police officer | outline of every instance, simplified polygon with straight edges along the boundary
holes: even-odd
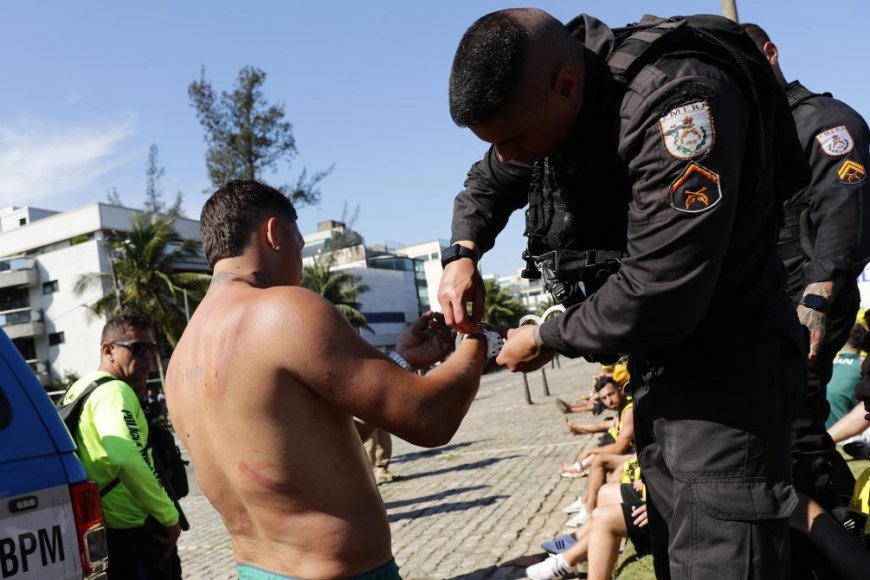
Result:
[[[787,82],[780,67],[778,48],[757,24],[743,24],[744,28],[768,60],[777,79],[786,91],[805,157],[810,166],[812,177],[810,185],[785,201],[785,225],[780,233],[780,252],[788,272],[787,290],[797,309],[800,320],[810,331],[809,369],[806,402],[795,422],[795,449],[800,452],[835,448],[824,427],[830,411],[824,390],[832,375],[834,358],[845,343],[855,322],[861,299],[856,280],[870,259],[870,186],[866,178],[866,168],[870,162],[870,130],[862,117],[853,109],[830,95],[812,93],[797,81]],[[813,494],[816,500],[830,510],[832,499]]]
[[[777,187],[791,191],[801,167],[784,164],[786,153],[800,156],[786,103],[767,65],[738,26],[712,16],[703,21],[722,29],[748,55],[749,69],[733,66],[726,51],[706,51],[706,45],[666,45],[663,50],[644,51],[659,31],[668,38],[699,38],[685,20],[643,20],[638,34],[615,33],[593,17],[582,15],[565,26],[540,9],[511,9],[483,16],[468,29],[457,48],[450,77],[450,104],[453,120],[493,146],[472,168],[454,207],[451,247],[444,253],[445,268],[438,296],[449,325],[471,333],[483,307],[483,289],[475,261],[490,248],[512,212],[526,205],[530,260],[550,271],[549,287],[572,287],[564,295],[589,292],[564,276],[567,261],[594,268],[603,256],[621,261],[620,271],[594,283],[599,290],[553,321],[511,330],[498,362],[514,370],[532,370],[545,364],[556,352],[567,356],[627,352],[635,395],[637,443],[650,498],[649,516],[657,577],[775,578],[787,575],[788,517],[798,500],[790,483],[790,405],[805,378],[805,350],[797,317],[783,290],[785,273],[776,253]],[[652,55],[638,65],[638,54]]]

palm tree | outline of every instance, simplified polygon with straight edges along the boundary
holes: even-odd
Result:
[[[80,297],[94,287],[100,287],[105,293],[88,307],[92,316],[100,315],[108,317],[127,311],[138,311],[152,323],[157,341],[166,341],[172,348],[176,345],[186,325],[185,299],[192,303],[191,308],[202,299],[211,277],[207,274],[177,271],[178,264],[197,256],[199,242],[192,240],[179,241],[173,229],[174,219],[151,213],[137,213],[134,218],[131,232],[124,234],[115,234],[108,241],[112,273],[87,273],[80,275],[74,286],[74,293]],[[162,376],[162,361],[158,352],[158,368]]]
[[[509,294],[494,280],[485,280],[485,286],[486,296],[483,320],[490,323],[501,324],[510,327],[515,326],[521,317],[528,314],[527,310],[517,298]]]
[[[346,270],[334,270],[335,259],[333,254],[329,254],[324,257],[316,258],[313,265],[304,268],[301,286],[315,292],[335,305],[353,327],[358,330],[363,329],[373,333],[374,331],[368,325],[364,314],[359,310],[360,304],[357,300],[358,296],[370,289],[367,285],[358,285],[359,277]]]

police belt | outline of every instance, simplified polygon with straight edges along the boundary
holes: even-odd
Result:
[[[538,265],[545,264],[555,273],[561,274],[578,272],[582,275],[584,270],[600,266],[621,262],[625,254],[621,251],[605,250],[586,250],[582,251],[568,250],[558,250],[539,255],[529,256]]]

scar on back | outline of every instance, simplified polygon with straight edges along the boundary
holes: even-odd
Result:
[[[243,460],[240,460],[238,466],[239,471],[256,483],[269,490],[278,493],[286,494],[291,491],[291,487],[284,483],[278,481],[262,473],[256,468]]]

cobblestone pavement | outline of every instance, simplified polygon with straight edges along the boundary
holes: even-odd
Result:
[[[545,368],[551,397],[544,397],[541,371],[527,375],[534,404],[526,404],[521,376],[502,371],[483,377],[480,391],[459,431],[448,445],[431,450],[417,447],[394,437],[392,472],[403,477],[398,481],[380,486],[391,526],[394,553],[404,579],[503,579],[524,578],[525,556],[541,554],[540,543],[566,531],[562,526],[568,516],[559,509],[575,499],[586,481],[558,477],[559,462],[570,459],[590,441],[590,436],[572,437],[564,430],[563,416],[553,403],[555,397],[572,398],[590,389],[592,377],[600,367],[581,360],[560,360],[561,368]],[[185,578],[235,578],[230,541],[218,515],[191,480],[191,494],[181,501],[192,528],[181,536],[179,547]],[[574,421],[593,421],[591,414],[573,415]]]

